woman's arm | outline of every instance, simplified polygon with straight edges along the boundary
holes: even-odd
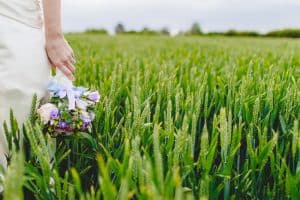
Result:
[[[75,61],[73,51],[66,40],[64,38],[61,25],[61,0],[44,0],[43,5],[44,13],[45,29],[46,47],[46,51],[50,62],[53,67],[58,68],[71,80],[74,81],[74,76],[75,66],[74,68]]]

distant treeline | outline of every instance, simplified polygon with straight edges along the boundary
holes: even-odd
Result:
[[[230,36],[251,37],[281,37],[296,38],[300,38],[300,29],[286,29],[270,31],[270,32],[263,34],[258,32],[252,31],[244,31],[230,30],[223,32],[212,32],[204,33],[201,29],[200,25],[198,23],[194,23],[189,30],[185,31],[181,31],[175,35],[188,36],[195,36],[199,35],[212,36]],[[123,24],[120,23],[116,25],[115,29],[115,33],[117,34],[148,35],[171,35],[169,29],[165,27],[160,30],[156,30],[150,29],[146,27],[139,31],[135,30],[126,30]],[[109,34],[107,30],[100,28],[102,29],[89,29],[85,31],[86,33],[95,34]]]
[[[86,33],[95,34],[108,34],[108,31],[104,29],[100,28],[102,29],[88,29],[84,32]]]
[[[281,37],[296,38],[300,38],[300,29],[283,29],[281,30],[276,30],[263,34],[253,31],[242,31],[230,30],[226,32],[211,32],[204,34],[207,35],[212,36],[216,35],[227,36],[240,36],[259,37]]]
[[[120,34],[137,35],[170,35],[170,33],[168,29],[167,28],[163,28],[160,30],[158,30],[150,29],[146,27],[139,31],[137,30],[125,30],[124,26],[120,24],[116,26],[115,31],[116,34]],[[109,34],[108,31],[102,28],[98,29],[88,29],[84,32],[86,33],[93,34]]]

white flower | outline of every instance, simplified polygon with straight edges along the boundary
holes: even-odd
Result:
[[[40,116],[42,120],[44,123],[45,124],[49,122],[51,117],[51,113],[52,111],[57,109],[56,106],[50,103],[49,103],[42,105],[37,111],[37,112]]]

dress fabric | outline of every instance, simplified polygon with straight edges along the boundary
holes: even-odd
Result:
[[[5,169],[7,165],[6,156],[8,152],[7,143],[2,124],[5,120],[9,123],[9,113],[11,108],[20,126],[29,116],[33,95],[36,94],[40,99],[46,94],[47,86],[51,78],[50,67],[45,50],[45,40],[42,28],[34,27],[37,23],[38,16],[34,17],[30,12],[17,10],[24,14],[28,13],[28,17],[24,16],[25,21],[17,18],[18,14],[11,11],[3,12],[3,6],[0,10],[0,92],[0,163]],[[0,6],[2,6],[4,1],[0,0]],[[38,15],[39,11],[36,11],[34,15]],[[5,16],[5,13],[10,13],[9,16]],[[7,1],[17,1],[15,0],[4,0]],[[29,1],[27,0],[18,0],[21,1]],[[30,0],[34,2],[36,0]]]
[[[18,22],[23,23],[29,26],[37,28],[41,28],[42,26],[42,21],[43,23],[42,17],[41,0],[0,0],[0,15],[2,15],[18,21]]]

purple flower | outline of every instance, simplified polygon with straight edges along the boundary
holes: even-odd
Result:
[[[84,101],[79,99],[76,99],[75,101],[76,103],[76,107],[83,110],[86,110],[88,104],[86,104],[88,103]]]
[[[51,119],[57,119],[59,116],[59,112],[57,108],[56,108],[52,109],[52,110],[50,114]]]
[[[88,88],[80,87],[73,87],[74,95],[75,93],[75,98],[78,98],[82,96],[80,95],[84,95],[83,94],[87,89]]]
[[[92,120],[88,113],[86,112],[82,112],[80,116],[80,117],[84,124],[85,123],[90,123]]]
[[[65,98],[67,94],[67,90],[66,89],[62,89],[58,91],[57,94],[61,99]]]
[[[68,124],[66,122],[62,121],[60,121],[58,125],[58,127],[63,129],[68,127]]]
[[[59,97],[60,98],[65,98],[67,94],[67,89],[66,87],[59,84],[54,81],[51,81],[48,86],[48,89],[49,91],[54,93],[54,95]]]
[[[88,129],[88,128],[90,124],[91,123],[83,123],[82,127],[81,125],[81,130],[85,130]]]
[[[74,94],[75,98],[79,98],[82,94],[80,91],[76,90],[74,90]]]
[[[98,91],[94,92],[92,92],[88,94],[88,99],[94,102],[99,102],[100,98],[100,93],[99,95]]]

